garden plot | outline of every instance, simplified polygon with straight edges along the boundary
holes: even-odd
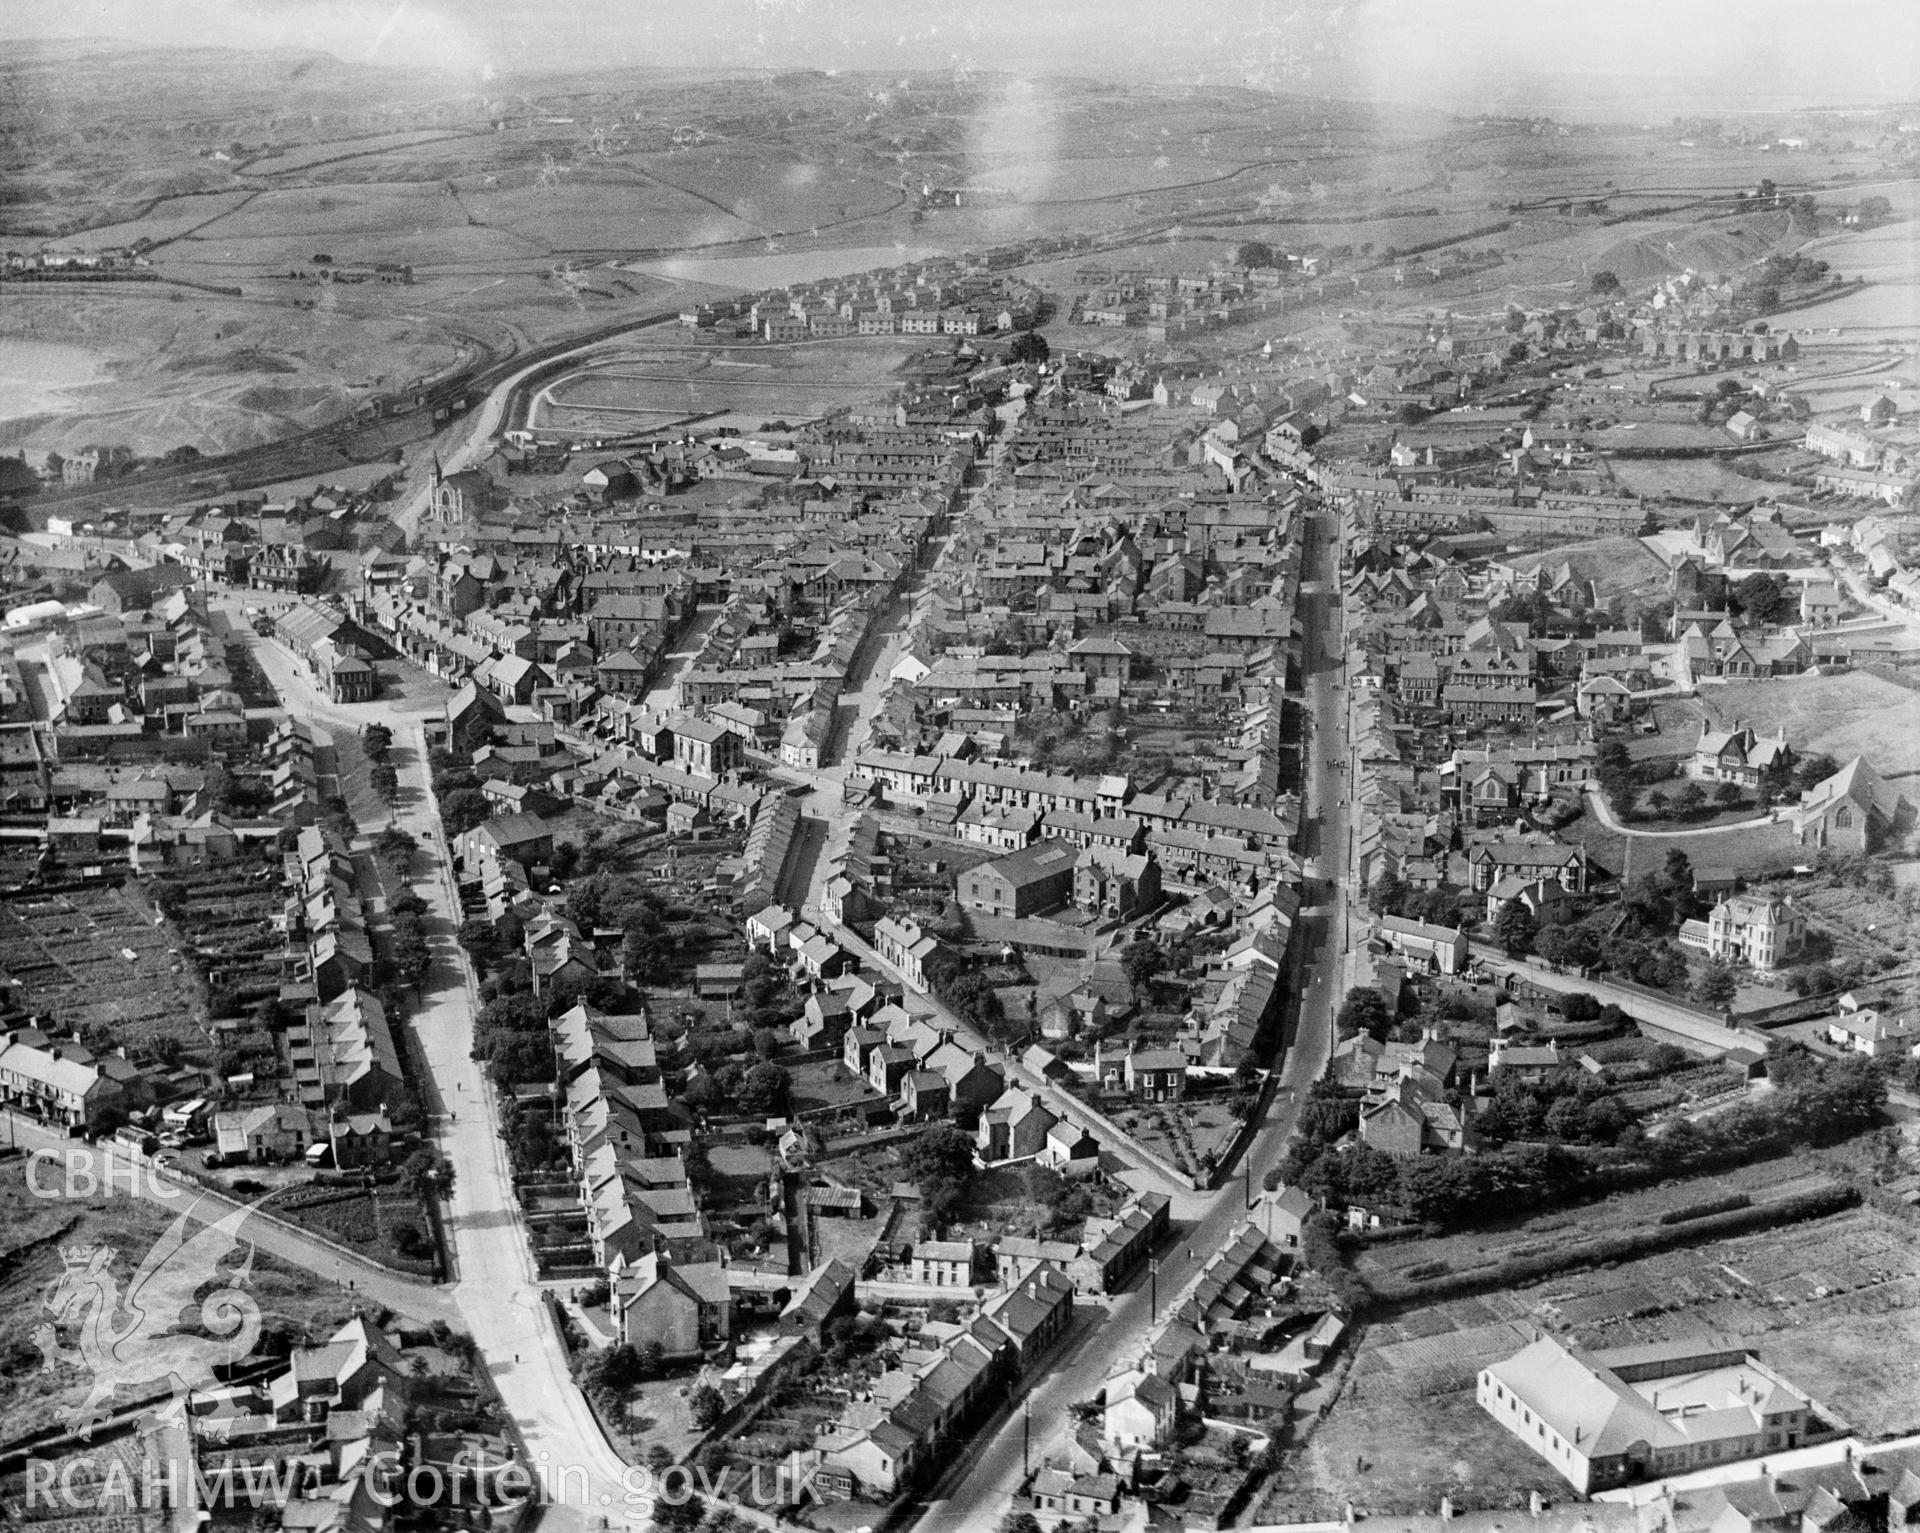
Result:
[[[1920,1332],[1920,1232],[1871,1210],[1856,1211],[1620,1264],[1613,1269],[1566,1275],[1516,1297],[1534,1300],[1536,1323],[1571,1330],[1590,1347],[1615,1347],[1708,1334],[1737,1335],[1753,1343],[1762,1357],[1850,1426],[1877,1435],[1920,1426],[1920,1382],[1911,1366]],[[1658,1313],[1643,1312],[1649,1295],[1659,1303]]]
[[[175,940],[137,893],[124,888],[98,887],[16,894],[0,902],[0,946],[9,975],[25,988],[29,1005],[76,1029],[108,1028],[114,1041],[132,1047],[167,1035],[183,1042],[192,1038],[201,1008],[198,981],[173,944]]]

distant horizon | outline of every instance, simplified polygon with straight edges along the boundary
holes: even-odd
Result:
[[[579,0],[536,8],[522,0],[78,0],[58,10],[15,8],[0,17],[0,37],[14,42],[323,52],[343,63],[467,76],[478,91],[557,76],[640,70],[731,76],[814,70],[863,74],[978,73],[1206,89],[1239,86],[1286,96],[1474,114],[1550,115],[1563,120],[1662,121],[1677,115],[1723,116],[1895,110],[1920,104],[1920,7],[1909,0],[1864,0],[1830,15],[1789,0],[1750,0],[1736,9],[1717,0],[1460,0],[1441,8],[1411,0],[1188,0],[1176,28],[1156,0],[1059,0],[1044,9],[1016,0],[973,0],[961,7],[921,0],[643,0]]]
[[[729,79],[800,75],[901,77],[1058,78],[1094,84],[1128,83],[1089,68],[980,68],[928,65],[908,69],[862,66],[661,63],[634,60],[616,63],[531,63],[479,77],[452,65],[350,58],[319,44],[288,41],[254,45],[204,41],[153,41],[99,34],[24,37],[15,41],[22,50],[91,47],[134,53],[207,52],[241,55],[325,57],[344,67],[440,76],[478,95],[492,94],[518,83],[634,74]],[[1817,100],[1799,97],[1734,104],[1699,99],[1714,85],[1676,75],[1663,106],[1615,104],[1605,113],[1583,108],[1556,91],[1556,103],[1525,105],[1490,85],[1486,98],[1445,103],[1356,94],[1328,80],[1269,85],[1245,80],[1202,80],[1163,74],[1129,82],[1158,91],[1202,88],[1244,90],[1275,95],[1276,99],[1327,100],[1355,106],[1401,106],[1460,116],[1526,116],[1566,121],[1656,122],[1678,116],[1738,118],[1801,114],[1860,115],[1920,109],[1920,91],[1900,99]],[[1619,77],[1597,72],[1572,71],[1534,75],[1535,82],[1583,82],[1593,89],[1608,88],[1611,103],[1621,102],[1613,84]]]

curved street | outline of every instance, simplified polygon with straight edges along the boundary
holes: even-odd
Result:
[[[1588,783],[1583,790],[1589,807],[1598,821],[1609,830],[1624,836],[1654,840],[1746,831],[1776,823],[1780,817],[1780,810],[1753,818],[1718,825],[1657,830],[1641,829],[1627,826],[1616,819],[1603,794],[1596,784]]]

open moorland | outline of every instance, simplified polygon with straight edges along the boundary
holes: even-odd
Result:
[[[53,1320],[42,1301],[63,1270],[62,1247],[106,1245],[118,1252],[117,1269],[123,1282],[172,1221],[170,1211],[132,1199],[38,1197],[29,1192],[23,1155],[0,1164],[0,1313],[8,1317],[0,1327],[0,1429],[10,1438],[31,1427],[49,1424],[53,1407],[77,1404],[85,1392],[77,1369],[43,1370],[44,1355],[32,1339],[36,1330]],[[264,1334],[297,1339],[323,1336],[354,1311],[350,1296],[255,1251],[247,1290],[260,1308]]]
[[[12,248],[125,255],[118,282],[36,283],[0,316],[0,339],[76,347],[40,355],[61,377],[0,379],[0,445],[37,454],[109,439],[141,451],[226,450],[336,418],[363,400],[555,337],[671,311],[713,295],[1021,241],[1060,242],[1015,262],[1032,281],[1063,284],[1088,249],[1128,264],[1201,264],[1249,239],[1353,250],[1364,269],[1419,253],[1438,270],[1407,302],[1476,311],[1571,293],[1602,267],[1631,283],[1682,270],[1733,271],[1798,238],[1786,214],[1738,211],[1735,191],[1790,170],[1755,150],[1640,129],[1541,134],[1524,121],[1462,119],[1269,94],[966,75],[707,78],[644,71],[517,78],[509,92],[450,74],[351,66],[320,54],[126,50],[98,44],[38,44],[0,63],[1,231]],[[1828,185],[1880,171],[1870,149],[1804,161],[1795,184]],[[1863,324],[1897,323],[1913,305],[1855,293]],[[1339,295],[1288,320],[1300,332],[1338,323]],[[1860,253],[1898,279],[1899,251],[1882,243]],[[1854,258],[1844,236],[1822,253],[1843,266]],[[1391,313],[1398,294],[1375,294],[1363,306]]]

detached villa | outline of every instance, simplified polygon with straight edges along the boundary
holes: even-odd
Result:
[[[1805,943],[1806,919],[1794,906],[1791,898],[1745,893],[1723,901],[1713,909],[1707,922],[1707,950],[1710,957],[1730,962],[1743,962],[1757,969],[1770,969],[1791,960]]]

